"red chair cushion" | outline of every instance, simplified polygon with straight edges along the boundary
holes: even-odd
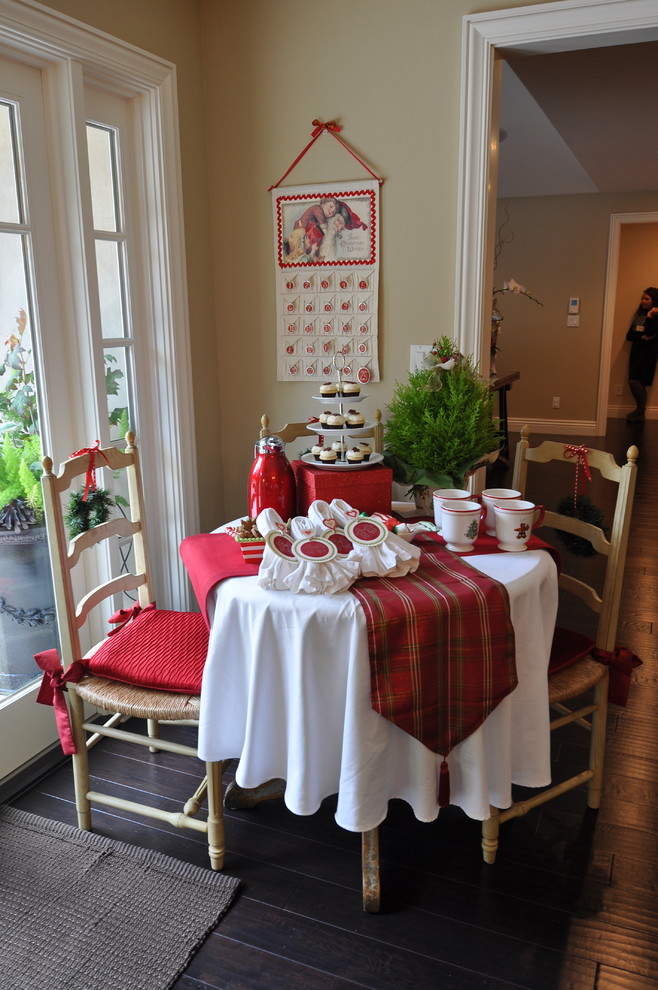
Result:
[[[105,640],[94,654],[83,662],[90,674],[119,681],[140,687],[194,694],[200,693],[202,674],[208,647],[208,630],[201,613],[148,609],[142,611],[131,621]]]
[[[595,645],[595,641],[588,636],[560,627],[556,627],[552,644],[548,670],[549,675],[565,668],[577,662],[587,655]]]

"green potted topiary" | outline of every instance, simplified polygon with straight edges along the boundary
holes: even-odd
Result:
[[[384,461],[392,468],[394,481],[407,487],[416,497],[424,489],[464,486],[466,475],[491,459],[500,446],[499,423],[494,417],[494,399],[487,381],[481,377],[471,359],[460,354],[454,343],[447,336],[436,340],[422,368],[410,373],[406,383],[397,382],[385,424],[385,442]]]

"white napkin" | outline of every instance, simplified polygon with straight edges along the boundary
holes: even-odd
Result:
[[[259,531],[266,541],[259,570],[258,583],[261,587],[273,590],[287,590],[287,580],[297,568],[299,563],[298,559],[293,555],[289,557],[283,553],[287,546],[292,547],[292,539],[287,527],[279,515],[275,510],[269,508],[261,511],[256,520],[256,525]],[[280,541],[274,539],[278,536],[282,537]]]
[[[399,577],[414,571],[419,567],[420,549],[387,530],[386,537],[382,542],[372,546],[357,545],[357,549],[361,562],[360,575],[366,577]],[[332,516],[336,518],[343,527],[361,518],[359,511],[341,499],[333,499],[329,506]]]
[[[359,575],[359,559],[355,552],[339,556],[335,545],[320,535],[328,529],[323,523],[315,524],[309,517],[295,516],[290,523],[290,533],[278,514],[274,510],[266,509],[257,517],[257,527],[267,541],[259,571],[258,583],[261,587],[273,590],[288,590],[296,593],[319,594],[337,593],[348,589]],[[324,550],[328,559],[315,559],[311,556],[306,556],[305,544],[309,544],[309,549]]]

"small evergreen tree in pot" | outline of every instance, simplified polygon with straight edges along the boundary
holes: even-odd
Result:
[[[385,423],[385,462],[392,468],[395,481],[414,490],[420,488],[463,487],[466,473],[478,467],[485,458],[499,447],[498,421],[493,416],[494,397],[489,388],[489,382],[481,377],[471,359],[460,354],[451,340],[444,336],[436,341],[422,369],[410,373],[406,383],[397,383],[389,408],[389,416]]]

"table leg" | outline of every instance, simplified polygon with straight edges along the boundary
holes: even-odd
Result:
[[[363,910],[369,913],[378,913],[380,909],[380,885],[378,827],[362,833],[362,876]]]
[[[242,788],[233,781],[226,788],[224,799],[224,806],[230,810],[247,809],[252,808],[263,801],[270,800],[283,796],[286,788],[286,780],[276,778],[267,781],[255,788]]]

